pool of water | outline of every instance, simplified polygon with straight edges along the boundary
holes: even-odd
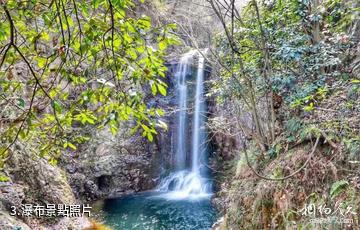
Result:
[[[200,230],[206,230],[211,229],[212,224],[216,221],[216,212],[210,203],[210,197],[198,199],[166,199],[163,193],[156,192],[147,192],[134,195],[131,195],[119,198],[104,200],[98,213],[98,216],[102,222],[116,230]]]

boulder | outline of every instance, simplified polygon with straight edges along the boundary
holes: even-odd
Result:
[[[7,212],[1,211],[0,212],[0,229],[3,230],[31,230],[31,228],[26,224],[22,221],[14,217],[9,215]]]
[[[21,153],[16,151],[6,164],[8,164],[8,168],[12,168],[11,174],[15,181],[22,181],[27,184],[31,192],[36,193],[35,196],[47,203],[58,204],[75,204],[75,199],[72,190],[67,181],[66,174],[59,167],[51,165],[47,160],[36,155],[29,153],[26,151],[21,151]]]

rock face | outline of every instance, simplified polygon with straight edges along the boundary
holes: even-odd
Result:
[[[27,230],[31,230],[31,228],[26,224],[20,220],[15,218],[14,217],[9,215],[7,212],[0,211],[0,228],[3,230],[12,230],[16,229]]]
[[[25,153],[25,151],[18,154],[14,154],[10,160],[9,165],[12,170],[11,175],[13,175],[14,181],[19,181],[23,182],[36,191],[36,197],[40,197],[50,203],[57,204],[74,204],[75,200],[71,188],[67,182],[66,176],[65,172],[58,167],[54,166],[50,164],[44,159],[34,155]]]
[[[12,205],[13,206],[20,207],[22,203],[22,202],[25,198],[25,187],[18,184],[15,184],[11,182],[2,182],[4,183],[0,183],[0,189],[1,193],[0,194],[0,198],[2,206],[1,208],[3,209],[5,208],[10,209]]]
[[[164,132],[155,137],[154,142],[150,143],[140,135],[128,136],[129,131],[126,127],[117,136],[113,137],[109,131],[92,130],[88,132],[92,138],[89,142],[78,147],[76,151],[64,153],[57,166],[50,165],[47,160],[25,150],[24,146],[19,146],[7,163],[7,173],[10,177],[10,182],[0,182],[0,230],[25,229],[52,229],[56,230],[83,229],[92,225],[86,218],[56,218],[50,221],[41,219],[10,215],[13,206],[20,208],[22,204],[44,205],[49,204],[78,204],[84,201],[118,196],[151,189],[155,187],[162,171],[162,165],[166,165],[169,154],[169,134]],[[166,99],[152,98],[153,103],[167,104]]]
[[[83,200],[92,200],[100,198],[119,196],[121,195],[150,189],[154,187],[156,178],[156,173],[151,168],[152,161],[156,158],[151,153],[151,147],[156,148],[153,144],[149,145],[145,139],[137,137],[133,137],[125,140],[122,133],[114,138],[108,131],[104,130],[93,134],[93,139],[85,145],[80,147],[77,152],[71,153],[63,158],[61,164],[67,169],[70,184],[77,197]]]
[[[12,230],[18,227],[24,230],[30,230],[31,228],[21,220],[18,219],[10,215],[8,211],[12,212],[11,211],[11,206],[20,207],[22,203],[25,198],[25,190],[24,186],[10,182],[4,182],[0,184],[0,221],[0,229],[8,230]]]
[[[176,64],[170,64],[168,68],[167,78],[163,80],[168,84],[168,91],[166,97],[160,96],[152,96],[151,89],[145,89],[147,105],[162,108],[167,112],[160,120],[168,125],[168,131],[158,129],[158,134],[154,137],[154,141],[150,142],[140,135],[130,136],[130,124],[123,124],[118,134],[114,136],[107,130],[88,130],[88,134],[92,139],[88,142],[78,147],[77,151],[65,153],[60,162],[61,166],[66,169],[70,184],[77,198],[84,200],[91,200],[119,196],[126,194],[152,189],[157,185],[161,176],[167,169],[171,167],[173,146],[174,132],[177,120],[172,111],[176,105],[175,101],[176,95],[174,74],[176,69]]]
[[[18,152],[13,152],[12,156],[7,163],[7,172],[10,176],[10,182],[0,182],[0,229],[8,230],[19,229],[70,229],[81,229],[90,225],[90,223],[87,219],[82,217],[71,218],[57,218],[51,221],[52,225],[44,219],[39,219],[29,216],[17,215],[19,216],[10,215],[14,211],[13,207],[16,207],[17,213],[21,213],[21,208],[23,204],[41,205],[52,204],[63,204],[72,205],[77,204],[71,188],[68,183],[65,172],[58,167],[51,165],[44,159],[25,151]]]

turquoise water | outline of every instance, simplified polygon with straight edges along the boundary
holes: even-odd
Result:
[[[117,230],[209,230],[216,219],[216,214],[215,210],[210,203],[210,198],[208,198],[197,200],[168,200],[161,197],[162,193],[149,192],[139,194],[126,196],[121,198],[111,199],[105,200],[100,214],[101,218],[105,224]]]

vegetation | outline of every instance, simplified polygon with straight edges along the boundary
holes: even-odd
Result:
[[[354,7],[357,2],[347,1],[269,1],[265,2],[251,1],[239,12],[232,1],[225,4],[215,0],[209,0],[211,6],[222,24],[224,32],[217,36],[214,50],[219,50],[215,59],[221,71],[219,79],[213,82],[213,88],[219,104],[232,113],[232,120],[220,124],[215,119],[211,127],[213,131],[225,133],[230,136],[244,139],[242,149],[245,157],[236,156],[236,177],[228,180],[231,184],[227,195],[231,200],[227,211],[225,229],[261,229],[267,226],[278,229],[291,229],[295,223],[297,227],[306,229],[313,226],[300,217],[299,208],[308,202],[312,202],[318,205],[332,205],[336,194],[344,192],[349,183],[350,176],[338,168],[354,168],[350,162],[358,162],[359,131],[356,124],[359,120],[359,104],[352,100],[358,100],[359,92],[358,77],[351,67],[352,57],[348,55],[350,50],[357,46],[357,38],[351,35],[354,21],[359,20],[359,8]],[[349,192],[337,200],[357,207],[356,193]],[[303,180],[310,171],[314,177],[307,183]],[[328,162],[317,154],[322,154],[332,159]],[[299,198],[303,192],[312,199]],[[323,190],[312,185],[326,184]],[[255,189],[239,194],[239,190],[243,191],[250,187]],[[249,170],[256,177],[249,179]],[[307,154],[299,150],[299,144],[302,150],[306,149]],[[350,186],[353,192],[357,183]],[[325,179],[318,174],[329,175]],[[322,199],[320,194],[329,198]],[[347,143],[351,140],[351,148]],[[229,103],[229,97],[234,101]],[[314,164],[321,168],[316,169]],[[332,172],[327,174],[331,167]]]
[[[0,49],[1,53],[0,70],[0,106],[1,140],[0,150],[1,162],[0,167],[11,156],[17,142],[27,145],[32,152],[45,157],[55,164],[62,150],[67,148],[76,149],[76,145],[90,139],[81,132],[81,126],[89,126],[98,128],[109,127],[112,133],[116,134],[122,121],[134,120],[133,134],[139,130],[151,141],[156,133],[157,118],[163,115],[161,108],[149,107],[144,101],[144,88],[150,87],[153,94],[166,95],[166,85],[163,80],[165,76],[164,55],[168,46],[178,42],[171,32],[176,25],[170,24],[153,27],[148,16],[136,16],[134,12],[136,5],[132,0],[120,1],[107,0],[81,1],[66,1],[62,0],[48,1],[39,0],[29,1],[1,0],[0,16]]]
[[[231,26],[224,24],[225,36],[217,37],[217,46],[220,50],[220,59],[222,66],[222,77],[225,81],[216,82],[215,87],[219,88],[222,95],[219,99],[225,102],[227,97],[237,97],[249,112],[250,111],[255,123],[255,131],[248,130],[244,127],[247,136],[251,136],[263,151],[268,151],[272,149],[282,128],[277,113],[283,102],[287,109],[282,109],[282,121],[293,119],[302,112],[310,112],[317,109],[318,105],[327,98],[334,88],[333,83],[339,79],[350,82],[356,82],[349,74],[349,69],[346,69],[345,52],[355,41],[340,28],[347,28],[351,25],[348,17],[353,16],[356,9],[352,8],[352,2],[340,3],[333,1],[328,1],[317,7],[316,2],[306,1],[288,1],[274,2],[260,7],[256,1],[251,1],[240,16],[235,11],[232,16]],[[225,24],[226,18],[222,18],[221,9],[213,3],[214,10]],[[292,139],[296,137],[289,134],[288,138]],[[341,12],[343,16],[333,17]],[[261,111],[262,107],[266,108],[265,112]],[[300,127],[293,127],[299,131]],[[336,8],[330,8],[337,4]],[[286,126],[291,129],[290,124]]]
[[[223,218],[214,228],[221,229],[294,229],[359,228],[359,216],[349,211],[343,217],[354,222],[352,226],[329,223],[319,226],[309,222],[309,216],[302,215],[307,204],[334,209],[353,207],[359,214],[360,192],[360,126],[360,5],[358,0],[249,0],[245,1],[225,0],[164,1],[126,0],[0,0],[0,183],[13,183],[12,166],[7,165],[16,152],[28,157],[27,151],[55,167],[63,153],[74,151],[93,138],[88,130],[109,130],[114,136],[123,135],[135,145],[139,143],[130,139],[130,135],[141,136],[156,144],[156,151],[162,152],[169,150],[160,143],[172,144],[172,139],[164,135],[157,139],[156,135],[167,130],[167,126],[160,118],[167,113],[156,103],[149,103],[148,98],[168,97],[166,61],[179,60],[180,54],[189,49],[198,49],[211,67],[211,75],[207,82],[207,99],[210,105],[208,124],[212,144],[216,147],[211,166],[216,176],[217,198],[222,198]],[[94,177],[93,187],[112,183],[111,172]],[[137,178],[128,183],[141,183],[145,176],[130,163],[125,175],[133,173]],[[94,221],[92,229],[108,229]],[[43,194],[39,192],[35,200],[43,202]],[[62,186],[68,188],[66,178],[62,176]],[[160,161],[171,161],[172,157],[164,156]],[[141,190],[124,183],[132,191]],[[144,149],[152,155],[152,146]],[[95,162],[85,162],[87,166]]]

